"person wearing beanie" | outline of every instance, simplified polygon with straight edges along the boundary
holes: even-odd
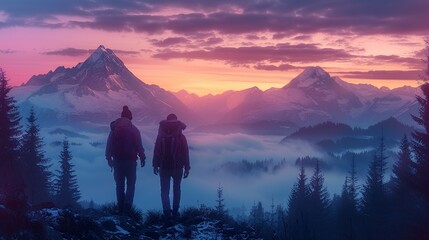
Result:
[[[121,114],[121,117],[125,117],[129,119],[130,120],[132,120],[132,114],[128,107],[129,106],[125,106],[124,105],[123,110]]]
[[[186,127],[186,125],[177,119],[176,114],[168,114],[167,119],[160,122],[159,127],[158,134],[155,145],[153,159],[153,170],[155,175],[159,175],[160,179],[161,193],[161,197],[164,216],[167,218],[179,216],[179,212],[181,193],[181,180],[188,177],[190,169],[189,152],[187,141],[182,132]],[[173,181],[173,201],[172,208],[171,210],[169,194],[171,178]]]
[[[116,192],[118,211],[119,215],[127,214],[132,207],[135,189],[137,159],[140,158],[140,163],[141,167],[145,167],[145,151],[143,147],[140,132],[132,123],[132,114],[128,107],[129,106],[123,106],[121,117],[112,122],[110,125],[111,130],[108,137],[105,154],[108,165],[114,169],[114,177],[116,184]],[[126,183],[126,190],[125,187],[125,181]]]

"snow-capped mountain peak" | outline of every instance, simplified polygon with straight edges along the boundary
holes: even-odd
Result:
[[[29,92],[26,94],[16,94],[22,96],[17,100],[24,105],[39,107],[45,111],[52,111],[54,114],[63,115],[74,114],[72,115],[91,119],[91,121],[96,121],[102,116],[109,116],[109,118],[119,111],[123,105],[131,106],[136,115],[145,116],[141,119],[147,119],[158,121],[163,118],[169,113],[174,112],[183,118],[196,119],[187,107],[171,93],[155,85],[149,85],[143,82],[133,74],[115,54],[113,51],[101,45],[82,63],[77,64],[75,67],[69,68],[59,67],[54,71],[32,77],[22,88],[17,88],[15,92]],[[98,117],[93,119],[94,115]]]
[[[87,65],[102,64],[108,63],[116,65],[119,67],[125,67],[124,63],[116,56],[114,52],[110,49],[105,48],[103,45],[100,45],[90,56],[80,67]]]
[[[39,86],[48,84],[61,85],[79,85],[79,93],[84,95],[88,94],[92,94],[92,91],[110,91],[129,90],[136,89],[136,86],[140,85],[141,81],[129,71],[123,62],[117,57],[113,51],[101,45],[82,63],[78,63],[75,67],[69,68],[60,67],[55,70],[43,75],[34,76],[28,81],[26,85],[30,85]]]
[[[313,86],[328,85],[330,85],[335,84],[335,80],[331,78],[331,76],[324,70],[321,67],[317,66],[315,67],[310,67],[306,68],[303,72],[293,79],[291,81],[287,86],[289,87],[300,88],[305,88]]]

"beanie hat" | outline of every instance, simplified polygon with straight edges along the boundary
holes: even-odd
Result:
[[[121,114],[121,117],[125,117],[129,119],[130,120],[132,120],[132,114],[128,107],[129,106],[124,105],[126,106],[123,106],[123,110]]]
[[[174,114],[172,113],[167,116],[167,120],[177,120],[177,116]]]

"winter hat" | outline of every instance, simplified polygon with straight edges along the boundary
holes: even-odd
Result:
[[[132,114],[128,107],[129,106],[124,105],[126,106],[123,106],[123,110],[121,114],[121,117],[125,117],[131,120],[132,120]]]
[[[177,116],[174,114],[172,113],[167,116],[167,120],[177,120]]]

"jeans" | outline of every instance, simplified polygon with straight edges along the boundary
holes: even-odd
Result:
[[[162,205],[164,213],[172,212],[171,211],[169,194],[170,192],[170,180],[173,179],[173,211],[177,212],[180,206],[181,188],[181,182],[183,174],[183,170],[182,168],[172,169],[161,168],[160,171],[160,175],[161,195]]]
[[[132,160],[128,160],[126,161],[114,161],[114,177],[116,184],[116,193],[118,209],[121,214],[124,210],[129,210],[133,203],[134,194],[135,190],[136,176],[136,168],[137,162]],[[127,184],[126,191],[125,190],[125,179]]]

